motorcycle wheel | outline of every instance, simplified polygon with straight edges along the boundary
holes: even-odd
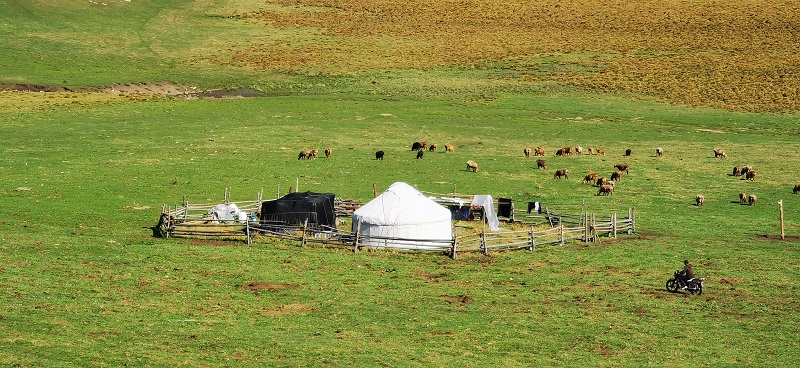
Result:
[[[680,287],[678,282],[674,279],[671,279],[666,282],[666,290],[674,293],[678,291],[679,287]]]

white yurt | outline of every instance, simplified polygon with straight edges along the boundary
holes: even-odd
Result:
[[[402,182],[396,182],[380,195],[356,210],[353,215],[353,232],[358,233],[361,238],[360,245],[371,247],[386,247],[402,249],[421,249],[436,250],[449,245],[452,237],[452,218],[450,210],[428,198],[411,186]]]

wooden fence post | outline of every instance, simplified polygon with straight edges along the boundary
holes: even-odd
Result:
[[[301,245],[304,249],[306,246],[306,232],[308,221],[308,219],[306,219],[302,226],[301,230],[302,232]]]
[[[360,231],[362,222],[360,218],[357,225],[357,230],[355,235],[354,244],[354,250],[353,248],[354,253],[357,253],[359,250]]]
[[[530,229],[530,236],[529,234],[531,246],[529,248],[530,251],[533,252],[535,251],[535,241],[534,228],[531,224]]]
[[[482,224],[481,241],[481,245],[482,251],[484,255],[488,255],[488,249],[486,246],[486,218],[485,213],[482,213]]]
[[[635,222],[635,208],[631,208],[629,209],[630,213],[630,226],[631,232],[629,233],[636,233]]]
[[[560,245],[562,245],[562,247],[565,243],[565,236],[563,223],[561,223],[560,226]]]
[[[612,214],[611,223],[613,231],[613,238],[616,239],[617,237],[617,214],[615,213]]]
[[[248,245],[252,244],[252,240],[251,235],[249,223],[250,223],[249,219],[247,219],[246,222],[246,229],[247,243]]]
[[[457,235],[454,235],[452,239],[451,258],[452,259],[456,259],[457,249]]]

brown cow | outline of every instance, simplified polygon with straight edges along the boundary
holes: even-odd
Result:
[[[418,152],[417,150],[416,159],[419,159],[423,158],[424,154],[424,149],[420,149]]]
[[[607,180],[605,177],[601,177],[597,179],[595,184],[599,187],[607,184]]]
[[[585,176],[582,182],[583,184],[592,183],[597,179],[597,173],[590,173],[586,175]]]
[[[454,152],[454,147],[450,144],[445,144],[445,152]]]
[[[471,160],[468,160],[467,162],[467,166],[466,170],[468,171],[477,172],[478,170],[478,164],[475,162]]]
[[[726,158],[727,158],[727,156],[723,149],[717,148],[716,147],[713,151],[714,153],[714,157],[717,158],[721,157]]]
[[[747,200],[747,195],[743,192],[742,192],[739,194],[740,204],[746,204]]]
[[[614,186],[606,184],[601,186],[600,187],[598,191],[597,195],[613,195]]]
[[[544,149],[540,147],[536,147],[534,153],[534,155],[538,155],[545,156],[545,151]]]
[[[541,159],[538,159],[537,162],[537,169],[547,169],[547,166],[545,160]]]
[[[434,144],[436,143],[430,145],[429,150],[431,152],[435,152],[438,148],[438,144]]]
[[[569,170],[567,169],[559,169],[554,173],[554,177],[555,179],[559,179],[563,176],[564,178],[568,179],[568,174]]]
[[[630,165],[626,164],[618,164],[613,167],[617,168],[620,171],[624,171],[627,173],[629,173],[629,169]]]
[[[740,176],[742,173],[742,169],[738,166],[734,166],[732,173],[732,176]]]
[[[793,193],[796,194],[800,192],[800,184],[796,184],[793,189]]]
[[[755,181],[756,173],[755,171],[751,170],[749,170],[746,175],[746,179],[748,180]]]
[[[527,158],[530,157],[531,153],[531,149],[527,147],[523,149],[524,156]]]
[[[616,171],[611,174],[610,180],[613,181],[618,181],[620,180],[622,176],[622,172],[620,171]]]
[[[605,155],[605,151],[603,149],[598,147],[597,150],[596,149],[598,155]]]
[[[656,150],[656,157],[662,157],[663,153],[663,149],[661,147],[657,147]]]
[[[696,206],[703,206],[704,202],[705,199],[703,195],[698,194],[696,197]]]
[[[751,206],[755,205],[757,198],[754,194],[750,194],[748,198],[748,204]]]
[[[330,157],[332,153],[332,149],[328,147],[324,151],[326,158],[329,158]]]

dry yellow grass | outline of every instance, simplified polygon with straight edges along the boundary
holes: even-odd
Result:
[[[453,0],[440,2],[383,0],[274,0],[268,9],[241,13],[243,18],[286,30],[296,30],[300,36],[273,41],[254,40],[230,47],[231,57],[227,64],[287,72],[318,72],[336,74],[375,70],[406,69],[411,68],[425,70],[443,66],[470,67],[500,62],[504,68],[514,70],[523,81],[555,81],[596,90],[653,95],[671,102],[752,111],[799,111],[798,87],[800,83],[800,1],[686,1],[682,0],[594,1]]]

